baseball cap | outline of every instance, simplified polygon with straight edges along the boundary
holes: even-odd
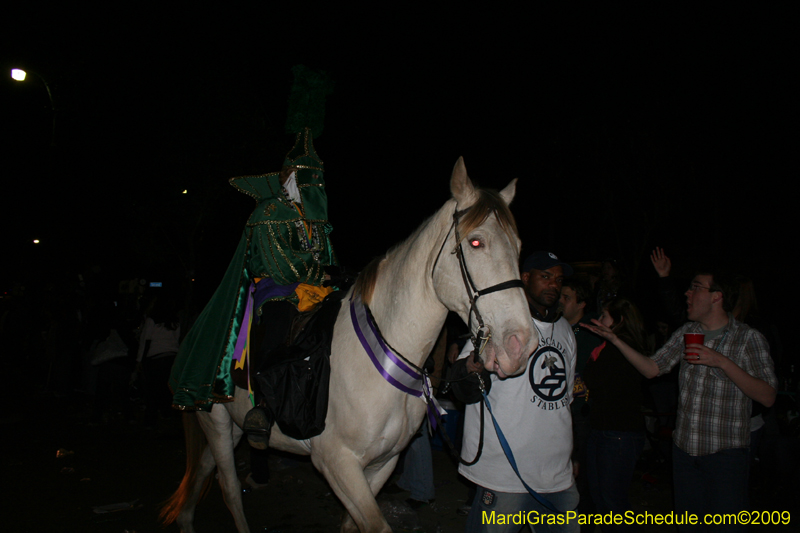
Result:
[[[555,266],[561,266],[566,277],[573,275],[573,269],[569,264],[561,262],[555,254],[545,251],[536,251],[527,256],[523,263],[522,272],[528,272],[533,269],[542,270],[547,270]]]

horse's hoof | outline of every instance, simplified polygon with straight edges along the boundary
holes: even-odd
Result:
[[[254,448],[262,450],[267,448],[269,442],[270,424],[265,411],[261,408],[255,407],[246,414],[243,425],[244,432],[246,432],[249,444]]]
[[[252,476],[252,473],[248,473],[248,474],[243,484],[253,489],[257,490],[266,488],[268,485],[268,483],[260,483],[254,480]]]

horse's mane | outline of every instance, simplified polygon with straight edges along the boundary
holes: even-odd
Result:
[[[501,227],[507,235],[511,238],[513,242],[518,235],[518,230],[512,213],[506,203],[497,191],[489,189],[475,189],[478,195],[478,199],[473,205],[469,207],[459,223],[458,231],[462,239],[469,233],[484,223],[484,222],[490,215],[495,214]]]
[[[494,213],[503,231],[511,238],[513,243],[518,236],[518,230],[512,213],[506,203],[497,191],[486,189],[476,189],[478,199],[466,212],[459,222],[458,230],[462,240],[469,233],[484,223],[486,219]],[[395,245],[386,254],[375,258],[361,271],[354,285],[353,294],[359,296],[365,305],[369,305],[374,292],[381,263],[400,245]],[[417,234],[416,231],[410,238]],[[424,227],[427,223],[419,227]]]
[[[359,296],[365,305],[370,305],[377,279],[380,264],[386,257],[386,255],[383,256],[374,258],[359,274],[354,285],[353,294]]]

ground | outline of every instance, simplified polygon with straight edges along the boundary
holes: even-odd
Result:
[[[175,490],[183,474],[185,459],[180,416],[160,420],[157,429],[144,429],[140,410],[134,409],[129,420],[115,410],[107,413],[102,424],[90,424],[86,400],[79,397],[60,397],[39,393],[18,412],[7,411],[0,420],[3,436],[2,467],[5,490],[3,530],[7,532],[135,532],[178,531],[174,525],[164,530],[157,524],[157,506]],[[272,479],[267,488],[245,491],[243,497],[246,515],[252,532],[322,532],[337,531],[344,510],[307,458],[274,454],[270,460]],[[456,467],[444,451],[434,451],[435,503],[413,510],[404,501],[410,494],[403,492],[381,493],[378,499],[395,531],[463,533],[466,519],[455,512],[466,501],[467,489],[457,476]],[[777,440],[764,458],[770,473],[760,472],[751,495],[754,509],[792,512],[792,524],[771,529],[798,531],[798,490],[796,449],[784,449],[791,441]],[[657,459],[659,455],[650,450],[639,463],[631,493],[634,512],[667,513],[673,509],[668,467]],[[195,524],[199,533],[236,531],[217,484],[198,508]],[[249,473],[249,450],[245,442],[237,448],[236,465],[241,480]],[[103,514],[93,513],[93,507],[134,501],[136,509]],[[672,526],[646,526],[643,531],[675,531]],[[788,464],[770,464],[787,455],[795,458]],[[750,526],[751,532],[767,528]]]

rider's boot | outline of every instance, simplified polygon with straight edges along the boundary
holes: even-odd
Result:
[[[256,406],[247,413],[244,420],[243,427],[248,439],[249,444],[254,448],[262,450],[268,447],[271,424],[266,412],[262,407]]]

